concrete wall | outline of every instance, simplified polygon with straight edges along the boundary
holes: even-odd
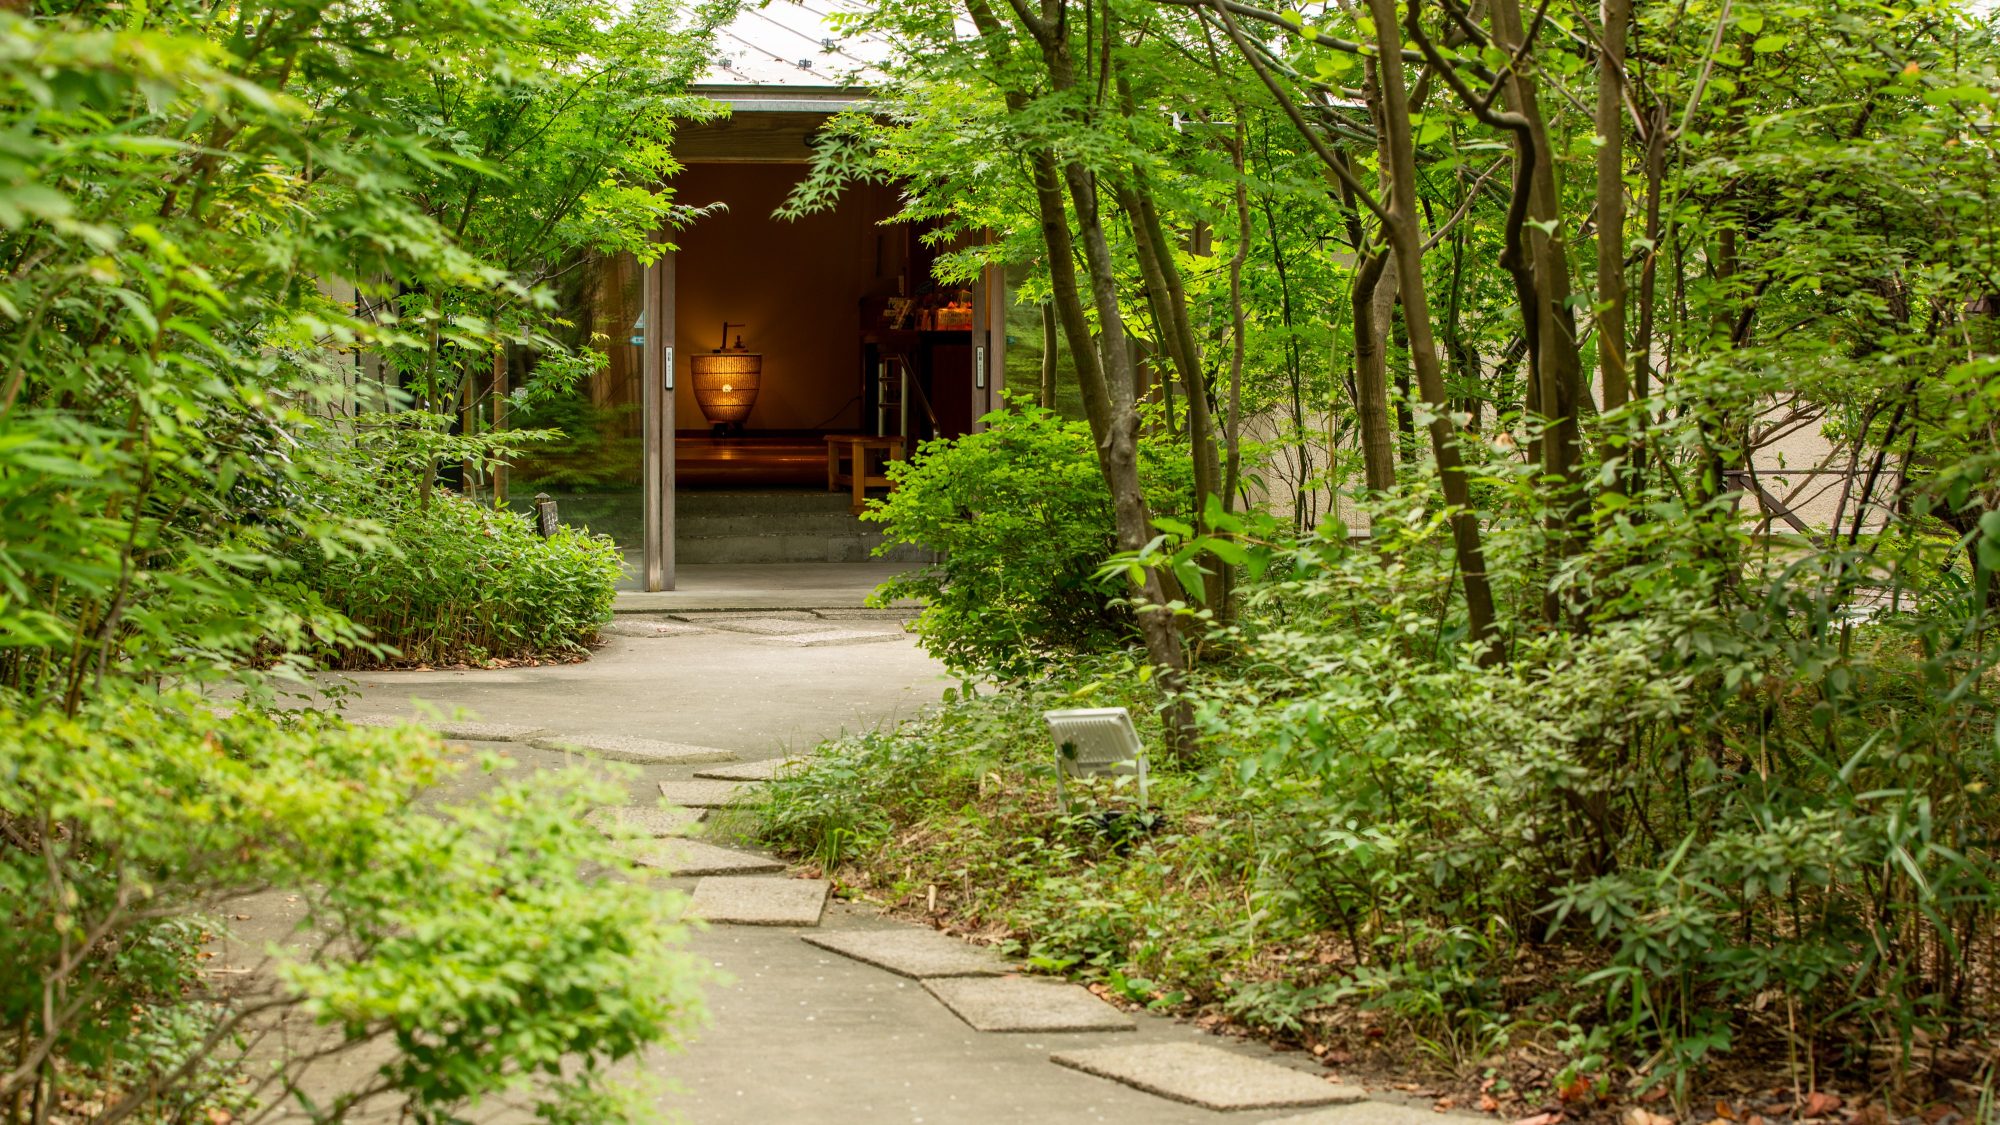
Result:
[[[672,181],[677,202],[700,207],[720,201],[728,206],[676,233],[676,411],[679,430],[703,430],[707,425],[693,396],[688,357],[718,347],[722,322],[747,322],[747,327],[730,329],[730,345],[740,333],[745,347],[764,356],[760,394],[746,424],[747,430],[861,429],[859,307],[864,297],[895,294],[904,241],[897,229],[877,225],[897,208],[893,189],[875,185],[850,186],[835,210],[788,222],[770,217],[805,171],[801,164],[716,163],[689,165]]]

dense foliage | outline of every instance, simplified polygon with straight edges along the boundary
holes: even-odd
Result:
[[[970,232],[954,268],[1021,262],[1060,322],[1113,510],[1098,520],[1145,631],[1143,660],[1098,653],[911,727],[830,747],[824,781],[785,782],[771,831],[900,893],[920,869],[965,917],[1114,983],[1141,979],[1325,1047],[1387,1010],[1458,1070],[1527,1039],[1562,1054],[1544,1086],[1573,1112],[1659,1087],[1691,1114],[1696,1092],[1741,1083],[1886,1094],[1890,1112],[1990,1106],[2000,903],[1989,792],[2000,757],[1992,679],[2000,540],[1992,114],[2000,56],[1991,17],[1959,4],[1625,2],[1590,7],[1384,0],[1277,10],[1238,0],[967,3],[968,36],[926,3],[882,3],[851,21],[902,40],[886,102],[837,123],[792,206],[815,207],[856,177],[909,183],[909,212]],[[1035,708],[1115,697],[1147,713],[1168,814],[1163,836],[1115,842],[1051,816]],[[1185,523],[1157,517],[1134,471],[1139,437],[1178,441],[1192,481]]]
[[[559,383],[591,365],[553,345],[548,263],[643,241],[673,206],[645,189],[667,165],[668,114],[720,13],[636,6],[464,2],[214,5],[196,2],[15,5],[0,17],[0,426],[0,946],[0,1101],[11,1122],[225,1121],[304,1109],[320,1121],[378,1109],[445,1121],[480,1095],[511,1090],[552,1121],[613,1120],[648,1112],[609,1075],[610,1064],[675,1037],[697,1011],[694,967],[674,952],[673,897],[622,862],[578,817],[614,791],[590,780],[497,785],[469,803],[444,802],[423,790],[464,768],[417,728],[362,733],[312,714],[260,711],[322,658],[468,655],[577,644],[603,619],[613,565],[604,543],[568,535],[548,543],[433,486],[440,460],[490,465],[504,443],[441,426],[469,402],[465,363],[526,344]],[[235,899],[274,890],[308,902],[307,922],[266,973],[225,975],[209,962]],[[533,118],[540,148],[476,136],[467,104],[493,118],[541,97],[579,112]],[[320,1063],[362,1052],[380,1066],[349,1086],[324,1080]],[[186,693],[241,690],[241,712],[221,718]],[[399,411],[398,370],[438,376],[407,380],[434,410]],[[514,243],[477,221],[481,196],[518,228]],[[581,74],[577,55],[616,48],[622,66]],[[525,241],[543,257],[492,252]]]

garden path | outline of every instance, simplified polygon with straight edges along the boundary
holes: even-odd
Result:
[[[660,1106],[694,1125],[844,1125],[889,1121],[962,1125],[1009,1122],[1174,1125],[1209,1121],[1273,1122],[1308,1113],[1314,1125],[1417,1125],[1439,1119],[1427,1110],[1380,1100],[1320,1111],[1284,1109],[1226,1113],[1176,1102],[1051,1062],[1051,1053],[1079,1048],[1180,1042],[1213,1044],[1243,1057],[1284,1061],[1287,1057],[1142,1013],[1131,1031],[1077,1033],[977,1032],[912,980],[805,943],[803,934],[907,927],[868,906],[830,902],[816,928],[715,924],[693,936],[692,949],[730,979],[708,988],[712,1023],[679,1055],[659,1054],[644,1065],[679,1090],[660,1095]],[[950,682],[888,616],[849,609],[812,613],[621,614],[605,647],[588,663],[490,671],[452,669],[333,677],[350,689],[349,714],[420,715],[429,707],[470,712],[484,722],[540,727],[576,739],[620,736],[718,747],[750,762],[805,751],[825,736],[893,720],[937,699]],[[531,770],[586,768],[591,760],[514,741],[467,744],[503,752]],[[685,781],[714,764],[641,764],[630,790],[632,805],[653,805],[659,782]],[[483,783],[476,775],[456,783],[458,797]],[[673,880],[691,892],[697,879]],[[831,644],[811,640],[839,632]]]

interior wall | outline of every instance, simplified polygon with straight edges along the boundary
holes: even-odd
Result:
[[[789,223],[771,216],[806,170],[801,164],[749,163],[688,164],[673,181],[676,202],[700,207],[719,202],[727,206],[676,233],[676,420],[681,432],[704,432],[707,424],[692,393],[690,357],[718,347],[723,321],[746,324],[729,330],[731,346],[739,334],[746,348],[763,354],[761,388],[745,428],[751,430],[862,429],[859,308],[864,297],[895,295],[903,248],[899,231],[877,224],[897,208],[893,188],[859,184],[844,192],[837,208]]]

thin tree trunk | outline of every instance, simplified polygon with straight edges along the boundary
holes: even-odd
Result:
[[[493,363],[492,377],[493,383],[493,429],[496,435],[505,429],[507,425],[509,383],[506,345],[502,343],[496,347]],[[509,488],[509,467],[504,461],[496,460],[493,473],[493,505],[496,510],[505,510]]]
[[[1399,259],[1399,284],[1411,353],[1420,391],[1434,416],[1429,427],[1441,485],[1451,513],[1455,555],[1467,605],[1470,637],[1481,665],[1497,664],[1502,654],[1496,638],[1494,605],[1484,564],[1478,514],[1472,508],[1455,425],[1452,421],[1430,319],[1423,276],[1415,183],[1415,154],[1400,60],[1402,43],[1395,0],[1370,0],[1380,54],[1385,61],[1378,69],[1387,126],[1387,146],[1391,160],[1391,195],[1386,231]]]
[[[1135,185],[1121,186],[1117,194],[1131,224],[1135,249],[1162,344],[1174,369],[1188,391],[1191,446],[1195,482],[1194,523],[1205,533],[1209,497],[1216,495],[1216,465],[1210,419],[1184,303],[1170,246],[1163,239],[1156,212],[1150,206],[1143,181],[1135,175]],[[1220,613],[1225,613],[1223,564],[1211,555],[1203,560],[1205,603]]]
[[[1229,408],[1225,431],[1226,461],[1223,501],[1225,511],[1232,511],[1240,488],[1240,442],[1242,374],[1246,347],[1246,325],[1242,288],[1242,272],[1247,256],[1252,230],[1245,171],[1246,133],[1243,120],[1245,108],[1239,103],[1235,106],[1236,128],[1233,150],[1235,181],[1234,201],[1238,220],[1238,231],[1229,268],[1229,283],[1232,323],[1232,351],[1229,382]]]
[[[1631,0],[1602,0],[1602,49],[1599,56],[1596,126],[1600,146],[1596,156],[1597,287],[1596,325],[1604,410],[1611,413],[1629,403],[1631,395],[1626,350],[1626,289],[1624,279],[1625,215],[1624,167],[1623,70]]]
[[[1661,197],[1664,172],[1666,122],[1664,110],[1657,107],[1649,120],[1645,169],[1646,189],[1646,215],[1645,226],[1648,248],[1640,274],[1639,297],[1639,325],[1634,348],[1634,392],[1639,401],[1650,397],[1653,365],[1652,354],[1661,227]],[[1646,469],[1647,447],[1643,436],[1648,418],[1641,418],[1642,437],[1631,453],[1633,490],[1643,487]]]
[[[1387,492],[1395,483],[1395,440],[1388,402],[1385,341],[1395,301],[1396,271],[1392,252],[1385,246],[1362,255],[1351,296],[1354,341],[1356,393],[1365,486],[1370,493]]]
[[[1545,524],[1558,556],[1572,553],[1581,547],[1577,531],[1583,515],[1584,493],[1581,487],[1578,412],[1581,395],[1582,373],[1573,314],[1569,306],[1571,291],[1566,240],[1562,227],[1551,145],[1539,105],[1536,81],[1516,69],[1503,90],[1510,109],[1525,119],[1535,155],[1528,210],[1533,221],[1527,233],[1535,286],[1536,358],[1533,383],[1544,430],[1540,446],[1543,475],[1551,491]],[[1526,39],[1518,0],[1493,0],[1492,21],[1495,45],[1511,53],[1520,50]],[[1544,599],[1544,616],[1552,622],[1562,619],[1564,608],[1553,590]]]
[[[1078,224],[1109,369],[1099,376],[1109,408],[1106,428],[1096,431],[1101,465],[1111,492],[1121,548],[1126,551],[1140,551],[1152,536],[1151,518],[1138,471],[1138,417],[1135,407],[1136,379],[1119,309],[1116,266],[1103,228],[1094,176],[1079,162],[1069,162],[1062,169]],[[1192,708],[1180,695],[1184,685],[1185,661],[1177,625],[1166,605],[1177,598],[1177,584],[1164,571],[1141,570],[1135,614],[1161,689],[1169,701],[1166,724],[1173,754],[1190,748],[1194,737]]]
[[[1053,411],[1056,406],[1058,347],[1058,327],[1055,307],[1052,301],[1043,301],[1040,306],[1043,348],[1041,366],[1040,404],[1043,408]]]

